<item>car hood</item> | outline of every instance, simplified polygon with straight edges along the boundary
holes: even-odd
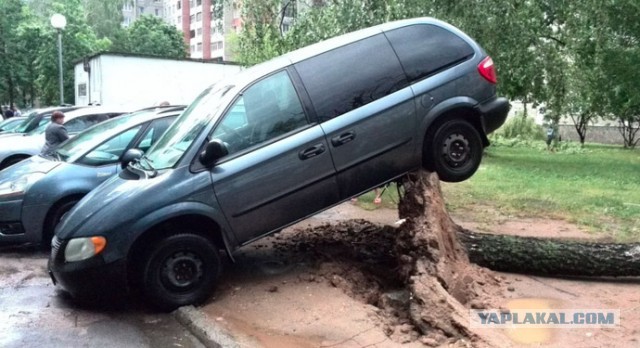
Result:
[[[109,179],[93,190],[80,201],[65,217],[56,229],[56,235],[61,239],[66,239],[94,235],[104,235],[115,231],[126,230],[146,215],[177,202],[183,202],[189,200],[189,195],[193,200],[195,186],[204,189],[211,187],[211,175],[193,175],[186,167],[181,170],[169,170],[152,178],[136,180],[130,180],[124,179],[117,175]]]
[[[13,165],[1,171],[0,172],[0,184],[7,182],[14,182],[25,175],[33,173],[47,173],[59,166],[63,162],[55,162],[39,156],[34,156]]]
[[[44,134],[30,135],[29,136],[22,134],[8,134],[9,135],[0,138],[0,153],[8,154],[17,153],[25,153],[36,154],[40,152],[45,142]]]

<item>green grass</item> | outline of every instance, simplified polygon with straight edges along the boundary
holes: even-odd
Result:
[[[556,152],[548,151],[543,141],[516,144],[500,144],[487,148],[482,164],[477,173],[467,181],[453,184],[443,183],[442,187],[449,211],[458,214],[472,214],[475,219],[491,219],[498,215],[515,219],[529,217],[562,219],[578,225],[594,233],[612,237],[618,241],[640,241],[640,150],[626,150],[618,146],[587,144],[583,149],[577,145],[564,142]],[[395,185],[391,185],[384,191],[382,206],[389,208],[397,208],[398,197]],[[365,209],[372,210],[379,207],[372,203],[375,195],[372,191],[359,198],[358,205]]]
[[[555,152],[547,151],[543,143],[533,146],[494,146],[487,148],[481,167],[471,179],[461,183],[443,185],[448,206],[451,211],[463,211],[475,205],[490,207],[505,215],[519,217],[543,217],[560,218],[583,226],[596,233],[604,233],[622,241],[640,241],[640,151],[604,145],[587,144],[583,150],[570,146]]]

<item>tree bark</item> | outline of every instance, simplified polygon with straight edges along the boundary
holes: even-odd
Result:
[[[470,261],[484,267],[499,271],[561,276],[640,276],[640,244],[620,244],[576,242],[550,239],[478,233],[466,230],[460,230],[457,237],[466,247]]]
[[[475,341],[477,337],[468,326],[468,310],[465,306],[477,293],[476,280],[487,275],[470,264],[465,249],[457,240],[457,233],[463,229],[454,223],[447,213],[437,174],[420,171],[409,174],[403,183],[404,193],[398,205],[399,217],[406,220],[398,229],[394,247],[394,253],[398,259],[400,275],[411,294],[409,313],[413,325],[423,334],[441,343],[446,339],[462,342]]]

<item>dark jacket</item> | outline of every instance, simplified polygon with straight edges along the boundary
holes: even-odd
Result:
[[[66,128],[62,125],[54,122],[51,122],[46,129],[45,134],[45,138],[46,142],[42,149],[41,154],[44,155],[50,155],[54,152],[58,145],[65,141],[69,138]]]

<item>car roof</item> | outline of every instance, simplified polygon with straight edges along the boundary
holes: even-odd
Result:
[[[412,25],[421,24],[430,24],[444,28],[454,33],[469,43],[476,51],[481,49],[470,37],[455,27],[445,22],[429,17],[423,17],[390,22],[344,34],[298,49],[263,63],[258,64],[243,70],[221,81],[221,85],[231,85],[241,88],[254,81],[257,77],[266,75],[272,72],[290,65],[295,64],[318,55],[348,44],[388,31]]]
[[[98,136],[90,140],[90,142],[97,144],[101,143],[118,135],[127,130],[153,120],[169,117],[173,117],[177,116],[182,112],[179,110],[174,110],[170,111],[162,110],[142,110],[105,121],[94,125],[79,133],[74,139],[78,140],[82,139],[83,134],[97,127],[101,128]],[[115,125],[112,127],[109,125]]]
[[[67,112],[64,112],[65,118],[65,122],[78,117],[97,114],[121,114],[128,113],[132,111],[130,108],[119,106],[112,106],[114,107],[106,106],[91,106],[89,107],[85,107],[75,110]]]

